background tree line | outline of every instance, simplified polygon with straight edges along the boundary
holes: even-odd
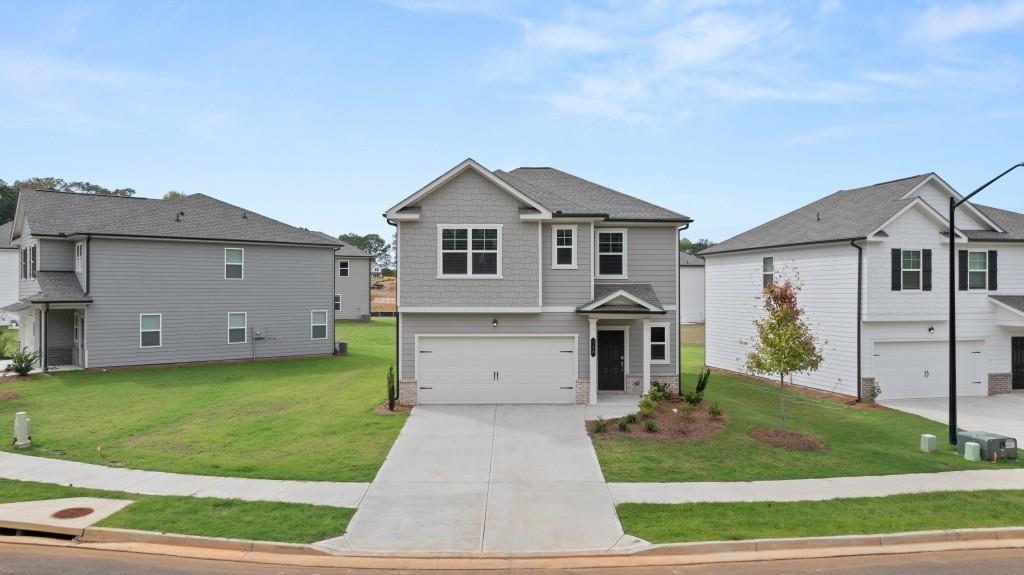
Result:
[[[375,233],[363,235],[352,233],[346,233],[338,236],[339,240],[347,244],[360,249],[372,255],[376,264],[381,268],[385,275],[392,275],[395,265],[393,250],[393,245],[384,240],[380,235]]]
[[[53,190],[64,192],[130,197],[135,195],[136,190],[129,187],[112,189],[89,182],[83,181],[75,181],[69,182],[60,178],[50,177],[34,177],[22,180],[17,180],[10,184],[0,178],[0,223],[6,222],[13,219],[18,199],[18,190],[23,188]],[[182,192],[170,191],[165,194],[164,199],[180,199],[185,196]]]

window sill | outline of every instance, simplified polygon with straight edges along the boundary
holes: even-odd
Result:
[[[501,275],[437,275],[435,279],[453,280],[451,279],[480,280],[498,280],[503,279]]]
[[[650,360],[650,365],[670,365],[673,363],[669,360]]]
[[[619,280],[623,280],[628,279],[628,275],[611,275],[597,274],[594,279],[604,279]]]
[[[551,268],[553,270],[579,270],[578,265],[552,265]]]

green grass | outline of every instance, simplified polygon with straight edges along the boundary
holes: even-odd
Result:
[[[306,359],[100,372],[65,372],[48,376],[0,382],[0,391],[17,391],[19,398],[0,402],[0,448],[11,450],[13,413],[26,410],[32,419],[34,447],[19,453],[55,457],[78,461],[140,469],[209,475],[285,479],[344,481],[371,481],[406,420],[406,415],[377,415],[372,410],[386,401],[385,374],[394,359],[394,320],[384,319],[368,323],[338,322],[338,338],[349,342],[349,355],[341,358]]]
[[[1014,466],[1018,463],[971,463],[957,456],[955,450],[943,444],[937,453],[925,454],[918,450],[919,434],[931,433],[941,438],[946,436],[946,426],[920,417],[883,408],[851,407],[790,392],[786,407],[787,427],[816,437],[829,447],[826,451],[817,453],[782,450],[762,444],[746,435],[752,427],[779,427],[779,397],[777,388],[743,378],[716,373],[711,376],[705,401],[719,403],[731,421],[721,435],[694,444],[647,440],[642,437],[595,436],[593,440],[606,480],[617,482],[739,481],[917,473]],[[683,378],[685,388],[692,389],[703,357],[703,347],[695,344],[683,344]]]
[[[943,492],[868,498],[855,498],[824,501],[759,503],[704,503],[671,505],[639,504],[623,504],[618,506],[618,513],[625,532],[654,543],[736,540],[763,538],[801,537],[888,533],[947,529],[1019,526],[1024,525],[1024,491],[993,491],[972,492]]]
[[[128,499],[136,502],[101,522],[98,526],[192,535],[297,543],[310,543],[343,534],[353,514],[354,509],[298,504],[168,496],[151,496],[68,487],[56,485],[0,479],[0,503],[79,497]]]

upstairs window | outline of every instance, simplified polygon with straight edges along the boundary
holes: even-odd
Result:
[[[340,311],[341,309],[341,295],[339,294],[335,294],[334,299],[334,310],[336,311]]]
[[[919,250],[902,250],[902,263],[901,282],[903,290],[920,290],[922,284],[921,279],[922,265],[922,252]]]
[[[987,289],[988,267],[988,253],[984,251],[972,251],[968,253],[968,286],[969,290],[983,290]]]
[[[552,269],[577,269],[576,250],[576,226],[552,226],[553,233],[552,256]]]
[[[439,240],[438,277],[500,277],[501,256],[500,252],[501,234],[501,227],[494,225],[486,226],[439,226]]]
[[[317,310],[311,312],[311,339],[317,340],[320,339],[327,339],[328,314],[326,310]]]
[[[85,247],[84,242],[77,242],[75,245],[75,268],[76,272],[84,272],[84,267]]]
[[[247,312],[234,312],[228,314],[228,344],[246,343],[247,339]]]
[[[22,248],[20,251],[20,255],[21,273],[20,275],[21,279],[28,279],[28,248]]]
[[[774,283],[774,259],[771,255],[767,257],[763,257],[762,262],[762,288],[766,287]]]
[[[162,333],[162,314],[140,314],[140,347],[161,347]]]
[[[651,363],[669,363],[667,351],[668,347],[668,324],[655,324],[650,327],[650,357]]]
[[[624,230],[616,230],[612,231],[601,231],[597,233],[598,247],[598,276],[623,279],[627,277],[626,254],[626,234]]]
[[[349,260],[338,260],[338,277],[349,277]]]
[[[225,248],[225,279],[244,279],[244,248]]]

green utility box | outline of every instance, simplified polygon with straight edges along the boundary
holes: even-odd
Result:
[[[963,456],[966,442],[977,442],[981,447],[981,460],[990,461],[994,459],[1017,459],[1017,444],[1016,439],[987,432],[967,431],[958,433],[957,444],[958,453]]]

